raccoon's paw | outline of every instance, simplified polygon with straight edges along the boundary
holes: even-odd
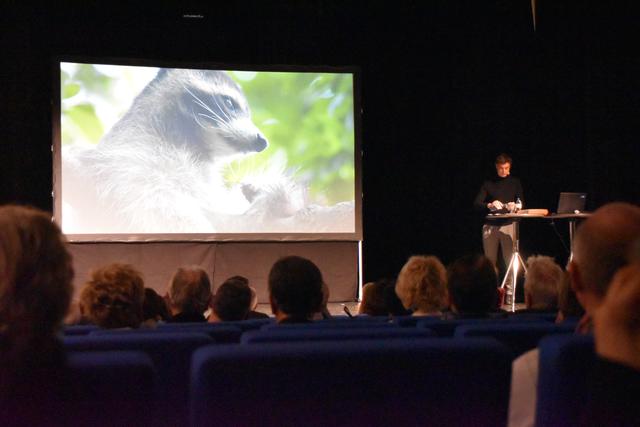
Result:
[[[268,184],[263,187],[258,187],[252,184],[242,184],[242,192],[251,204],[246,214],[265,220],[270,220],[291,217],[305,207],[305,189],[294,182],[289,180],[282,180],[281,182]]]

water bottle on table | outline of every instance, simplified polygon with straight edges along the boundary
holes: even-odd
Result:
[[[519,212],[522,208],[522,202],[520,198],[519,197],[516,199],[515,206],[515,211],[513,212]]]

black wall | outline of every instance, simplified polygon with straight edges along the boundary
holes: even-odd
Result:
[[[0,202],[23,202],[51,210],[51,134],[52,58],[57,54],[125,57],[246,64],[357,65],[362,69],[363,128],[364,250],[365,281],[395,274],[410,254],[432,252],[448,262],[465,253],[481,250],[480,219],[471,209],[472,200],[483,179],[494,173],[493,160],[501,150],[514,156],[513,174],[522,178],[528,207],[555,208],[559,191],[588,191],[590,209],[612,200],[640,201],[639,147],[639,64],[635,10],[621,2],[538,0],[537,31],[533,31],[530,0],[476,1],[451,0],[366,2],[249,0],[241,2],[209,2],[201,7],[192,2],[129,2],[125,7],[108,2],[77,2],[63,6],[4,1],[0,20],[1,47],[0,134],[1,153]],[[523,254],[548,253],[565,262],[566,224],[556,224],[558,235],[547,221],[531,221],[521,227]],[[200,14],[203,19],[184,19],[183,14]]]

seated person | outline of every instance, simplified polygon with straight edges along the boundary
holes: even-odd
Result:
[[[130,265],[115,263],[100,268],[92,272],[90,280],[85,284],[80,294],[80,307],[81,315],[92,323],[102,328],[110,329],[123,328],[139,328],[143,320],[144,284],[141,274]]]
[[[329,319],[333,317],[332,316],[329,311],[327,306],[330,295],[329,287],[323,281],[322,288],[322,292],[323,296],[321,304],[319,311],[315,313],[312,319],[315,320]]]
[[[396,283],[396,292],[404,307],[409,310],[412,310],[414,316],[431,316],[435,315],[440,316],[447,305],[446,273],[446,269],[437,257],[433,256],[411,256],[401,270]]]
[[[0,211],[0,425],[66,425],[64,402],[70,391],[65,361],[65,353],[57,335],[71,300],[73,271],[71,257],[66,248],[66,243],[58,227],[51,219],[51,214],[33,208],[17,206],[1,206]]]
[[[563,279],[560,281],[558,291],[558,311],[556,316],[555,323],[559,324],[567,320],[573,319],[577,320],[583,317],[585,313],[584,309],[580,304],[574,291],[571,286],[569,273],[563,271]]]
[[[573,257],[568,266],[571,286],[585,313],[575,331],[578,335],[594,332],[593,326],[599,322],[604,328],[595,330],[596,346],[596,353],[605,358],[617,361],[615,356],[609,357],[604,349],[609,344],[627,346],[623,339],[624,333],[620,334],[608,330],[608,320],[615,322],[617,315],[625,312],[627,308],[622,301],[616,301],[617,297],[628,298],[621,288],[633,283],[626,274],[634,268],[627,269],[623,266],[634,262],[632,251],[640,233],[640,208],[627,203],[616,202],[607,204],[599,208],[578,227],[573,243]],[[539,350],[536,348],[516,358],[512,366],[512,379],[509,409],[509,426],[529,426],[534,424],[538,380]],[[621,423],[612,418],[607,423],[598,417],[592,417],[586,425],[637,425],[637,423]],[[612,403],[620,396],[638,396],[629,389],[619,393],[608,402]],[[612,310],[599,311],[605,302],[614,304],[609,306]],[[637,316],[626,320],[631,320],[628,326],[637,327]],[[631,304],[637,314],[636,300],[631,299],[627,302]],[[599,413],[603,418],[612,414],[606,410]],[[632,403],[637,409],[637,397]],[[621,287],[610,288],[614,283]],[[623,398],[620,403],[628,404]],[[623,404],[619,407],[624,411]]]
[[[640,335],[638,307],[640,303],[640,253],[637,253],[636,261],[620,269],[613,278],[602,304],[596,310],[593,316],[595,351],[598,358],[588,377],[587,389],[588,397],[581,419],[583,425],[592,426],[610,425],[627,426],[640,426],[640,407],[637,400],[640,393]],[[640,241],[638,251],[640,252]]]
[[[251,290],[246,279],[240,276],[236,276],[228,279],[219,286],[212,300],[212,312],[209,318],[209,322],[232,321],[246,320],[251,308]]]
[[[165,299],[160,296],[156,291],[150,288],[145,288],[144,291],[143,316],[143,320],[146,326],[154,326],[159,322],[167,322],[171,317]]]
[[[251,302],[251,309],[247,317],[249,319],[260,319],[269,318],[268,314],[257,311],[258,301],[256,289],[251,286],[250,287],[252,297]],[[248,279],[247,282],[248,284]]]
[[[564,279],[564,272],[552,258],[547,256],[530,256],[527,260],[527,270],[524,283],[524,296],[526,309],[518,312],[530,312],[553,313],[557,312],[558,306],[558,291],[560,284]]]
[[[204,313],[208,308],[212,299],[210,281],[206,272],[201,268],[196,266],[178,268],[170,281],[168,297],[169,301],[169,306],[172,316],[169,322],[207,322]]]
[[[320,310],[323,296],[322,289],[323,280],[321,272],[315,264],[308,259],[296,256],[288,256],[278,260],[271,268],[268,279],[269,297],[271,307],[278,323],[310,323],[314,314]]]
[[[498,311],[499,297],[497,274],[492,262],[483,255],[467,255],[453,262],[449,267],[447,271],[450,308],[454,316],[458,318],[465,317],[500,317],[506,315],[506,313]]]
[[[381,279],[376,281],[365,284],[363,288],[362,299],[358,309],[358,314],[373,316],[402,316],[411,314],[411,311],[405,309],[397,295],[395,290],[396,282],[390,279]]]

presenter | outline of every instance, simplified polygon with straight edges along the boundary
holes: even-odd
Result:
[[[497,176],[493,179],[485,181],[482,185],[474,201],[474,208],[485,215],[509,213],[521,209],[524,202],[524,196],[520,180],[510,174],[512,163],[511,157],[503,153],[496,157],[495,165]],[[499,248],[500,248],[506,269],[512,256],[513,246],[513,240],[515,236],[515,227],[512,220],[502,219],[498,216],[494,219],[486,219],[482,229],[483,247],[485,256],[497,266]],[[511,281],[508,278],[505,303],[511,304],[512,291]]]

